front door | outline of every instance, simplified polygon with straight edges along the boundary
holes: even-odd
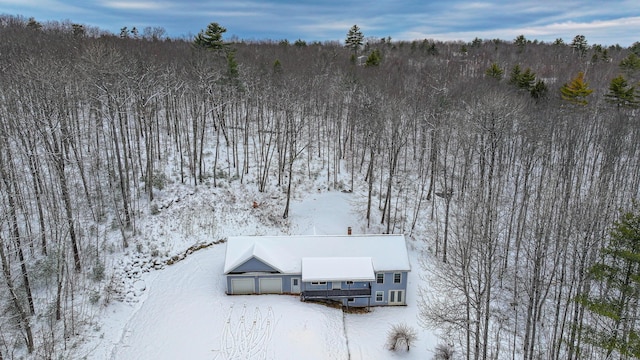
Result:
[[[301,292],[300,283],[300,278],[291,278],[291,293],[296,294],[300,293]]]
[[[402,290],[390,290],[389,293],[388,304],[391,305],[403,305],[404,303],[404,291]]]

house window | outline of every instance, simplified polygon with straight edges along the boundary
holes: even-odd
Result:
[[[293,279],[292,280],[292,285],[294,286],[298,286],[299,284],[299,279],[295,278]]]
[[[394,284],[398,284],[401,283],[402,275],[401,273],[394,273]]]
[[[349,285],[353,285],[353,281],[346,281],[346,284]]]
[[[328,283],[325,281],[315,281],[310,283],[312,284],[310,285],[325,285]]]
[[[348,298],[348,302],[354,302],[355,300],[355,298]]]
[[[381,302],[383,301],[383,297],[384,293],[383,291],[376,291],[375,296],[375,301],[377,302]]]
[[[384,282],[384,273],[377,273],[376,276],[376,283],[379,284],[383,284]]]

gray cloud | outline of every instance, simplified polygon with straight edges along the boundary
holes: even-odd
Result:
[[[640,31],[639,16],[632,16],[640,13],[640,2],[633,0],[596,1],[584,0],[567,0],[509,1],[503,0],[481,1],[452,0],[445,2],[427,2],[419,0],[380,0],[372,2],[325,0],[218,1],[214,2],[166,0],[162,1],[142,0],[105,0],[94,2],[79,0],[0,0],[0,7],[6,13],[28,17],[33,16],[40,21],[69,19],[75,22],[96,26],[115,33],[123,26],[163,26],[171,36],[180,37],[186,34],[195,34],[212,22],[218,22],[227,28],[229,36],[235,35],[243,39],[268,39],[343,40],[350,26],[357,23],[367,37],[391,37],[397,40],[429,39],[470,41],[475,38],[511,40],[520,34],[532,39],[547,41],[562,37],[566,42],[578,34],[585,35],[590,43],[629,45],[640,39],[636,38]]]

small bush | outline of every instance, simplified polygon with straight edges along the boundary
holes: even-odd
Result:
[[[151,215],[156,215],[160,213],[160,211],[158,205],[156,203],[152,203],[150,207],[150,211]]]
[[[411,346],[417,339],[417,333],[415,329],[405,324],[397,324],[392,326],[391,330],[387,333],[387,348],[391,351],[395,351],[402,347],[405,347],[406,351],[409,351]]]
[[[157,172],[153,174],[152,179],[152,186],[159,190],[163,190],[169,181],[168,177],[164,173],[160,172]]]
[[[99,301],[101,296],[99,292],[94,290],[92,290],[89,295],[89,302],[94,305],[96,305]]]
[[[436,346],[436,347],[434,351],[434,360],[449,360],[453,359],[454,350],[453,349],[450,345],[442,343],[441,343]]]
[[[216,172],[216,178],[219,179],[227,179],[229,177],[227,172],[226,172],[223,170],[218,169]]]
[[[97,261],[95,265],[92,269],[92,279],[97,282],[99,282],[103,280],[105,276],[105,268],[103,263],[99,261]]]

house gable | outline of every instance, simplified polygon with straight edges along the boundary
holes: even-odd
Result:
[[[258,258],[254,256],[249,258],[249,259],[228,271],[227,274],[238,274],[252,272],[279,273],[281,272],[275,268],[267,263]]]

